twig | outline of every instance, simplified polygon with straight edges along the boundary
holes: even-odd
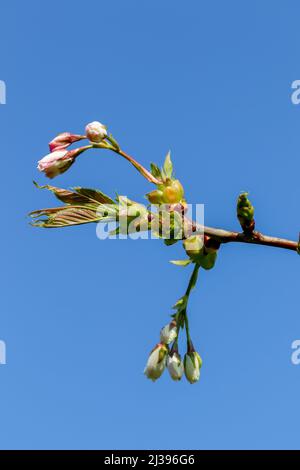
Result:
[[[297,252],[298,248],[299,242],[265,235],[255,230],[250,236],[244,233],[237,232],[214,228],[201,225],[192,222],[192,232],[196,232],[203,233],[213,238],[221,243],[225,243],[236,242],[252,244],[275,247],[280,248],[291,250]]]

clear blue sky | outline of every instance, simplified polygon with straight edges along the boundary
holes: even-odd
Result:
[[[177,175],[185,185],[188,201],[205,203],[206,225],[237,229],[235,202],[240,190],[249,190],[256,209],[257,228],[267,233],[296,239],[299,228],[300,107],[291,103],[291,83],[300,77],[300,2],[254,1],[144,1],[139,0],[22,2],[12,0],[1,5],[1,59],[0,78],[7,84],[7,104],[0,106],[0,134],[2,204],[1,212],[2,228],[0,338],[7,343],[7,365],[0,367],[0,448],[138,448],[157,449],[300,448],[299,411],[300,366],[291,365],[291,342],[300,338],[299,294],[300,259],[295,253],[246,245],[223,246],[215,270],[200,273],[199,284],[191,299],[190,317],[193,339],[203,359],[202,379],[197,385],[171,382],[167,374],[154,384],[143,376],[144,363],[171,311],[170,307],[184,291],[190,270],[173,266],[167,261],[184,256],[180,246],[166,248],[160,241],[98,241],[94,225],[57,230],[32,229],[25,215],[31,210],[57,204],[50,194],[34,189],[32,179],[44,184],[47,179],[36,171],[36,161],[47,152],[47,143],[60,131],[82,132],[85,124],[96,119],[106,123],[125,149],[147,166],[151,160],[160,163],[169,147],[172,151]],[[56,185],[97,187],[110,194],[117,192],[139,200],[151,187],[130,165],[107,152],[82,157],[67,173],[54,180]]]

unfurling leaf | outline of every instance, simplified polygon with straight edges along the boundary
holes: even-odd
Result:
[[[79,204],[79,205],[91,203],[94,204],[104,203],[109,204],[116,204],[111,198],[100,191],[99,190],[79,187],[75,187],[73,191],[60,188],[50,185],[45,185],[41,186],[34,181],[34,185],[39,189],[46,189],[50,191],[60,200],[66,204]]]
[[[171,179],[173,175],[173,164],[172,164],[170,151],[169,151],[166,156],[163,168],[163,172],[165,177]]]
[[[40,186],[37,182],[33,181],[34,185],[39,189],[46,189],[52,192],[57,198],[58,199],[66,204],[83,204],[87,202],[86,198],[84,198],[80,195],[72,191],[61,188],[55,187],[51,185],[46,185]]]
[[[112,144],[115,148],[115,149],[119,151],[120,149],[120,147],[118,143],[112,135],[113,134],[109,134],[108,139]]]
[[[151,163],[150,166],[151,170],[151,174],[155,177],[159,179],[161,179],[161,171],[157,165],[153,163]]]
[[[37,227],[52,228],[63,227],[77,225],[94,222],[99,222],[103,218],[99,215],[97,215],[97,210],[89,207],[75,205],[73,206],[67,206],[47,209],[43,209],[34,211],[29,214],[33,219],[32,225]]]
[[[174,265],[186,267],[187,266],[192,262],[191,259],[186,259],[184,260],[171,260],[170,263],[174,264]]]
[[[40,227],[53,228],[77,225],[88,223],[111,220],[115,220],[117,212],[117,205],[110,197],[105,195],[101,191],[92,189],[77,187],[73,191],[55,187],[50,185],[40,186],[36,183],[34,183],[39,189],[48,189],[60,200],[66,204],[61,207],[43,209],[34,211],[29,214],[33,220],[32,225]]]
[[[93,203],[99,204],[115,204],[115,202],[111,198],[100,191],[101,190],[87,188],[79,187],[74,187],[73,189],[82,196],[86,198],[88,200]]]
[[[173,307],[173,309],[178,310],[176,311],[180,312],[184,310],[185,310],[187,303],[188,297],[185,295],[179,299],[178,300]]]

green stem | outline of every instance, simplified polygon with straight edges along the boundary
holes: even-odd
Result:
[[[178,353],[178,344],[179,328],[177,331],[177,335],[176,339],[175,339],[171,349],[170,351],[170,355],[171,355],[175,352]]]
[[[189,282],[185,295],[188,297],[189,297],[191,291],[195,286],[197,281],[198,273],[200,266],[200,265],[196,263],[195,265],[191,276]]]
[[[191,291],[195,286],[197,282],[198,274],[200,266],[199,264],[195,264],[192,274],[190,278],[188,286],[185,294],[186,298],[186,306],[183,313],[184,315],[185,326],[186,330],[187,340],[187,347],[188,351],[194,350],[193,349],[193,345],[191,339],[190,333],[188,316],[187,311],[187,307]]]
[[[184,313],[184,318],[186,331],[187,341],[187,347],[188,351],[189,351],[192,344],[190,333],[188,317],[187,312],[187,310],[184,310],[183,315]]]

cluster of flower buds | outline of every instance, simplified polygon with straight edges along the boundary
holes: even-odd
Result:
[[[202,361],[198,353],[193,348],[192,343],[188,347],[188,352],[186,353],[183,362],[178,351],[178,329],[176,320],[172,320],[171,322],[161,329],[160,336],[160,341],[150,353],[144,372],[147,377],[153,381],[154,381],[161,377],[166,367],[168,370],[171,377],[174,381],[180,381],[184,373],[188,381],[192,384],[198,381],[200,377],[200,370],[202,365]],[[168,346],[173,343],[172,347]]]
[[[79,135],[66,132],[57,135],[49,144],[50,153],[41,159],[38,163],[38,170],[45,173],[46,177],[53,178],[67,171],[74,162],[77,157],[86,150],[92,148],[94,144],[101,144],[107,136],[106,126],[96,121],[87,125],[85,129],[85,135]],[[87,138],[90,142],[92,144],[74,149],[68,150],[67,149],[70,145]]]
[[[151,169],[153,176],[157,177],[160,182],[155,190],[149,192],[146,196],[151,204],[159,205],[166,204],[176,204],[184,201],[184,190],[182,185],[179,180],[174,178],[173,169],[170,152],[166,156],[164,164],[161,169],[155,165],[151,163]]]
[[[169,350],[170,343],[176,342],[178,334],[177,324],[175,320],[173,320],[161,329],[160,336],[160,341],[150,353],[144,373],[149,378],[154,381],[160,377],[166,367],[168,368],[171,378],[176,381],[180,380],[183,374],[184,368],[181,358],[177,350],[173,349]]]
[[[171,179],[167,178],[164,184],[158,185],[156,190],[154,190],[147,194],[147,198],[151,204],[159,205],[164,204],[174,204],[178,203],[182,201],[184,196],[184,190],[182,185],[179,180],[175,179]]]

